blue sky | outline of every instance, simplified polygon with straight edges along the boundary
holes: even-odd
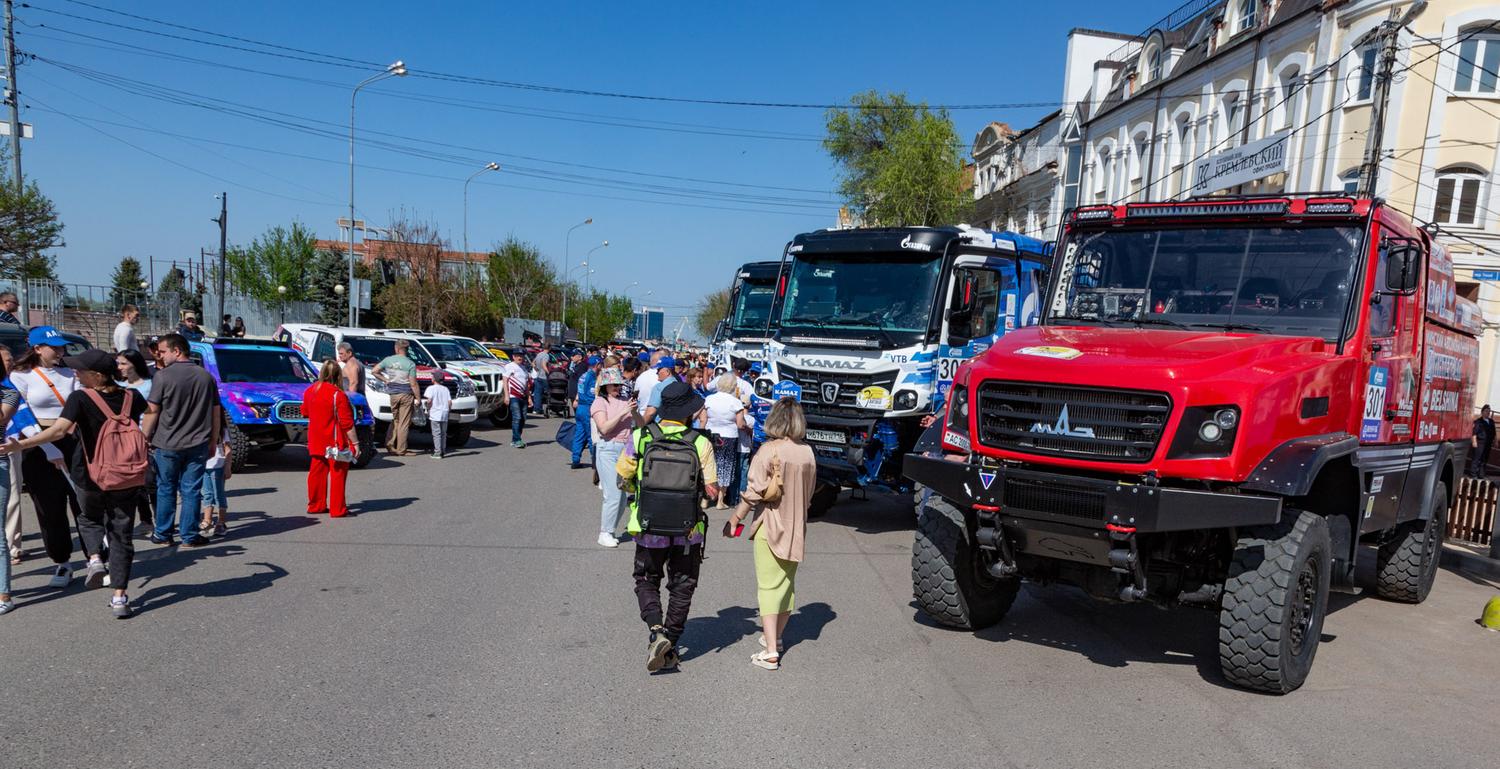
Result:
[[[367,70],[237,50],[259,46],[109,13],[109,8],[191,27],[362,62],[404,60],[414,75],[369,86],[359,95],[357,208],[361,217],[382,224],[397,210],[437,223],[456,249],[462,244],[462,180],[491,160],[504,167],[469,186],[469,243],[477,251],[512,233],[562,262],[566,229],[592,216],[572,237],[571,262],[607,238],[611,246],[595,252],[593,281],[638,298],[667,308],[669,327],[706,292],[726,284],[735,265],[775,257],[792,234],[834,224],[836,171],[818,143],[824,126],[822,110],[685,104],[543,92],[415,76],[427,72],[578,89],[691,98],[838,104],[860,90],[902,91],[933,104],[1056,102],[1060,97],[1065,35],[1074,26],[1137,32],[1171,9],[1172,3],[1074,3],[1063,13],[1043,3],[852,3],[844,4],[377,2],[140,2],[32,0],[18,11],[18,48],[41,57],[20,69],[24,121],[35,125],[36,138],[23,146],[24,170],[55,200],[66,226],[67,247],[56,252],[64,281],[102,285],[121,256],[155,257],[158,280],[167,263],[217,247],[217,192],[230,192],[230,242],[246,243],[268,227],[300,220],[327,238],[347,209],[347,130],[349,91]],[[967,142],[990,119],[1024,126],[1049,110],[1029,108],[954,112],[959,133]]]

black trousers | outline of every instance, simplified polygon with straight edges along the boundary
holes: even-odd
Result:
[[[39,528],[47,555],[54,563],[65,564],[72,558],[72,528],[67,515],[70,507],[76,520],[81,513],[70,482],[64,473],[49,461],[41,447],[25,450],[22,456],[21,465],[22,476],[37,515]],[[71,436],[66,436],[53,443],[68,458],[77,441]],[[90,552],[85,545],[84,553]]]
[[[1467,474],[1472,477],[1479,478],[1485,477],[1485,470],[1490,452],[1490,446],[1482,446],[1477,448],[1472,449]]]
[[[100,553],[107,539],[108,547],[108,570],[112,589],[124,589],[129,579],[134,550],[132,533],[139,497],[143,496],[143,488],[115,491],[85,491],[83,497],[83,512],[77,521],[85,552]]]
[[[697,586],[704,545],[698,544],[690,547],[646,548],[637,543],[634,560],[634,581],[642,620],[649,626],[663,625],[670,640],[675,645],[684,631],[693,595]],[[664,618],[661,601],[660,589],[665,575],[670,600]]]

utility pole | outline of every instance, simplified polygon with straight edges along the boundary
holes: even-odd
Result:
[[[1392,8],[1388,19],[1375,29],[1355,41],[1351,48],[1358,51],[1371,44],[1377,45],[1377,70],[1374,74],[1371,117],[1360,175],[1359,194],[1365,198],[1375,197],[1383,152],[1384,134],[1394,67],[1397,59],[1400,31],[1424,11],[1427,5],[1426,0],[1419,0],[1407,8],[1406,12],[1397,19],[1396,9]]]
[[[22,128],[19,116],[19,93],[16,74],[16,60],[13,29],[14,23],[13,0],[4,0],[5,12],[5,70],[7,86],[6,101],[9,108],[8,120],[9,124],[13,181],[16,193],[20,193],[23,187],[23,177],[21,163],[21,136]],[[25,266],[31,255],[22,253],[21,264],[22,268],[17,277],[17,295],[23,325],[29,325],[29,310]]]
[[[226,284],[227,217],[227,191],[220,194],[221,206],[221,212],[218,218],[213,220],[219,225],[220,240],[218,278],[217,282],[218,306],[216,318],[221,319],[224,315]]]

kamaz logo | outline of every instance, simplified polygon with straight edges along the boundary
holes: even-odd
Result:
[[[800,365],[829,369],[846,369],[857,370],[863,368],[863,364],[855,360],[821,359],[807,359],[805,358],[800,361]]]
[[[1096,438],[1093,428],[1083,427],[1072,427],[1069,418],[1068,406],[1065,404],[1056,422],[1052,425],[1047,425],[1041,422],[1034,423],[1030,428],[1030,432],[1043,434],[1085,438]]]

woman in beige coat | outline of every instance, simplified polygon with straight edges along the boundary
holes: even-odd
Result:
[[[751,657],[752,664],[768,670],[778,670],[782,648],[781,639],[794,602],[794,582],[798,565],[803,560],[807,511],[816,481],[816,466],[813,451],[805,442],[806,420],[800,404],[793,398],[783,398],[774,405],[763,428],[769,440],[756,453],[749,467],[748,483],[738,506],[725,525],[725,536],[733,536],[733,530],[753,511],[759,513],[751,532],[758,588],[757,593],[763,628],[762,649]]]

